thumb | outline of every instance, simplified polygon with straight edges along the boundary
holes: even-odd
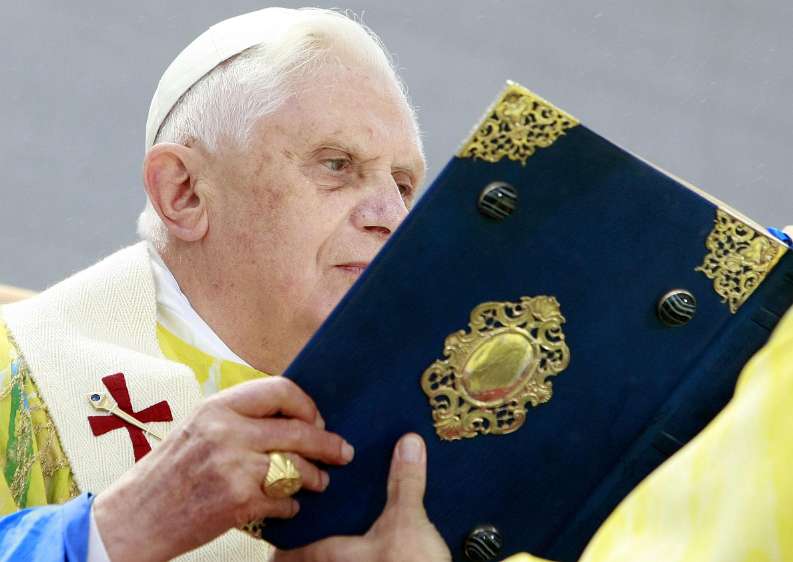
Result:
[[[404,436],[398,442],[393,455],[388,484],[388,492],[387,509],[403,510],[410,512],[424,511],[423,500],[426,484],[426,452],[424,443],[420,436],[411,433]]]

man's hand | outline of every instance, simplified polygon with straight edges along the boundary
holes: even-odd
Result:
[[[340,436],[324,431],[324,423],[313,401],[291,381],[278,376],[247,382],[217,394],[204,401],[180,427],[174,429],[162,443],[126,473],[112,486],[96,498],[93,509],[96,522],[109,556],[115,562],[141,559],[141,544],[145,544],[146,560],[166,560],[204,544],[227,530],[261,518],[289,518],[296,514],[299,506],[293,498],[273,499],[264,494],[262,484],[269,465],[268,451],[289,451],[302,476],[304,489],[321,492],[328,486],[328,475],[306,459],[339,465],[349,463],[354,451]]]
[[[277,552],[273,562],[344,562],[351,561],[370,562],[448,562],[452,559],[449,549],[427,516],[423,506],[423,499],[426,481],[426,453],[423,441],[416,434],[408,434],[399,441],[393,455],[388,484],[388,499],[384,511],[368,532],[360,537],[331,537],[300,549]]]

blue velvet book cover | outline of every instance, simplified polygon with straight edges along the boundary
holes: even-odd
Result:
[[[292,548],[331,535],[364,533],[383,509],[391,450],[399,436],[410,431],[420,433],[428,445],[427,511],[458,560],[488,559],[474,539],[483,540],[498,559],[523,551],[556,560],[574,561],[603,520],[640,480],[700,431],[728,401],[742,366],[763,343],[793,298],[793,260],[783,245],[757,225],[597,135],[568,114],[516,84],[509,84],[389,242],[286,372],[315,399],[329,426],[357,447],[353,464],[331,472],[331,486],[322,494],[300,493],[301,511],[293,521],[268,521],[263,537],[281,547]],[[483,525],[490,526],[491,536],[477,535]]]

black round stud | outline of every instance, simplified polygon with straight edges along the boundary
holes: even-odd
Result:
[[[101,397],[99,394],[94,393],[90,397],[92,401],[99,401]]]
[[[478,208],[483,215],[496,220],[502,220],[511,214],[517,208],[517,192],[513,186],[503,182],[493,182],[484,188],[480,195],[478,203]]]
[[[683,289],[674,289],[663,296],[658,303],[657,308],[657,315],[660,321],[667,326],[672,327],[677,327],[682,326],[691,321],[695,315],[696,309],[696,300],[693,294]]]
[[[498,559],[501,550],[503,546],[503,538],[500,531],[495,527],[491,525],[480,525],[470,532],[465,540],[463,549],[466,558],[472,562],[489,562]]]

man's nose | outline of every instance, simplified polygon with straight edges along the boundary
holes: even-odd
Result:
[[[403,197],[393,178],[389,175],[387,179],[382,179],[367,186],[363,191],[365,195],[353,211],[352,218],[353,224],[356,228],[385,237],[389,236],[401,223],[408,214],[408,210]]]

